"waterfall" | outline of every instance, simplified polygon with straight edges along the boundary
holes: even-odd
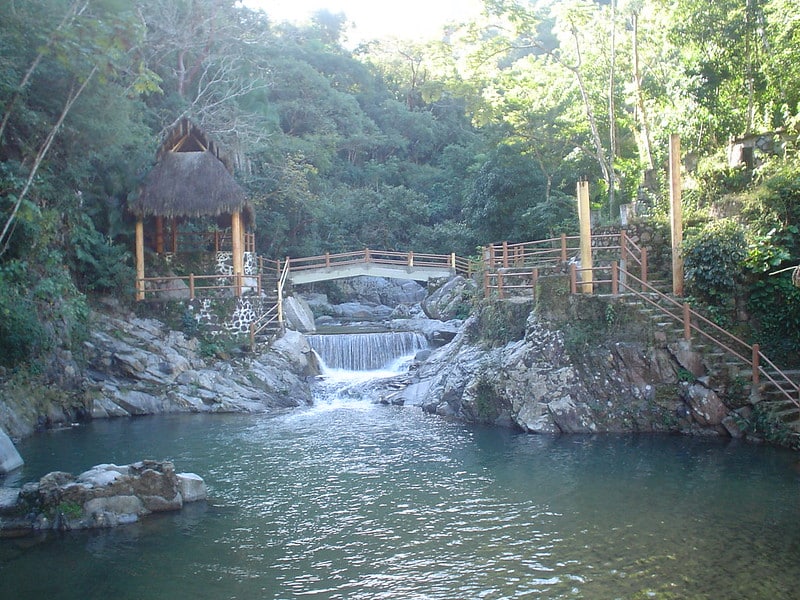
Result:
[[[401,358],[410,356],[427,347],[427,341],[421,334],[410,332],[386,332],[380,333],[313,335],[306,336],[310,345],[317,353],[327,368],[362,371],[382,369]]]

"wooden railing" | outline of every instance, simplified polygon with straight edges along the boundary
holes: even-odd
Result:
[[[279,331],[282,331],[284,327],[283,302],[283,292],[289,273],[289,262],[287,259],[284,263],[277,281],[277,299],[275,305],[250,324],[250,345],[251,351],[255,351],[256,336],[263,331],[269,326],[277,321]],[[279,269],[280,267],[280,261],[275,261]]]
[[[261,295],[263,278],[261,273],[253,276],[247,275],[198,275],[192,273],[188,275],[178,276],[166,276],[146,277],[137,281],[142,283],[143,299],[147,299],[148,295],[157,296],[161,299],[194,299],[198,296],[208,296],[210,292],[223,292],[230,291],[232,295],[239,295],[245,284],[244,279],[255,279],[255,290],[257,294]]]
[[[519,291],[533,293],[533,289],[540,278],[557,272],[565,272],[570,264],[576,264],[579,253],[579,237],[562,235],[558,238],[515,244],[504,243],[485,246],[483,253],[485,270],[483,280],[484,292],[486,296],[495,294],[501,298]],[[597,268],[610,273],[612,262],[619,261],[627,267],[625,273],[633,266],[638,273],[641,280],[646,282],[648,277],[648,262],[646,248],[639,247],[623,230],[617,234],[592,235],[592,259]],[[593,283],[611,283],[609,279]]]
[[[651,285],[613,263],[609,280],[594,279],[594,284],[608,284],[612,295],[631,294],[646,304],[654,308],[661,314],[682,327],[684,340],[691,341],[693,333],[741,362],[751,373],[752,388],[753,394],[759,395],[759,387],[762,379],[769,381],[774,386],[774,390],[785,400],[800,408],[800,386],[762,353],[758,344],[751,345],[717,325],[696,311],[687,303],[679,301],[663,293]],[[580,285],[578,276],[582,270],[573,264],[570,270],[570,286],[572,293],[578,293]],[[594,268],[598,274],[603,271],[598,268]]]
[[[287,258],[291,271],[304,271],[309,270],[361,264],[373,264],[395,266],[410,268],[419,267],[427,267],[449,269],[461,274],[470,275],[472,271],[472,263],[466,259],[460,258],[453,254],[447,255],[406,252],[383,251],[366,248],[365,250],[334,254],[328,253],[316,256],[297,258]]]

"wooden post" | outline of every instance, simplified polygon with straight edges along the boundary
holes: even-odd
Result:
[[[684,339],[687,341],[691,341],[691,318],[690,307],[688,303],[683,303],[683,317]]]
[[[145,296],[145,283],[144,279],[145,275],[144,256],[144,228],[142,218],[138,218],[136,222],[135,231],[136,277],[136,301],[144,300]]]
[[[503,255],[503,266],[504,268],[508,268],[509,264],[508,255],[508,243],[507,241],[503,241],[502,245]]]
[[[239,211],[235,211],[231,216],[232,253],[234,288],[234,292],[237,297],[241,296],[242,292],[243,261],[243,241],[241,215]]]
[[[681,254],[682,234],[681,176],[680,169],[681,165],[680,154],[680,137],[676,134],[671,134],[670,139],[669,157],[670,173],[670,218],[671,230],[672,264],[673,293],[677,296],[683,296],[684,265]]]
[[[760,382],[760,348],[759,344],[754,344],[752,348],[752,382],[754,390],[757,392],[757,388]]]
[[[330,258],[330,254],[331,253],[327,252],[325,254],[325,267],[327,268],[331,266]]]
[[[591,218],[589,200],[589,185],[588,181],[581,181],[577,183],[578,206],[578,211],[580,224],[580,245],[582,284],[582,292],[586,294],[593,294],[593,272],[591,240]]]
[[[560,237],[561,237],[561,262],[566,263],[568,259],[567,254],[567,237],[565,233],[562,233]]]
[[[219,253],[220,249],[220,239],[219,230],[215,230],[214,233],[214,243],[215,253]]]
[[[536,288],[538,284],[539,272],[539,271],[538,267],[534,267],[532,271],[532,295],[535,299],[536,293]]]
[[[619,275],[619,279],[623,286],[624,287],[627,281],[628,255],[628,250],[627,246],[628,244],[627,231],[624,229],[620,229],[620,254]]]
[[[409,251],[408,256],[408,266],[409,268],[413,268],[414,264],[414,256],[413,251]]]
[[[178,245],[178,239],[177,218],[172,217],[170,226],[171,230],[171,243],[172,253],[175,254],[177,253]]]
[[[647,283],[648,270],[647,257],[647,250],[643,247],[641,250],[641,279],[644,285]],[[643,284],[641,292],[645,292],[645,287]]]
[[[369,263],[370,261],[370,252],[369,248],[365,248],[364,254],[365,256],[365,260],[364,258],[365,263]]]
[[[189,279],[189,291],[190,299],[193,300],[195,299],[195,283],[194,274],[190,272]]]
[[[611,292],[613,296],[619,296],[619,268],[618,264],[615,260],[612,264],[612,280],[611,284],[612,288]]]
[[[450,266],[454,273],[457,267],[456,256],[455,252],[452,252],[450,258]]]
[[[577,269],[576,264],[572,263],[569,268],[570,280],[570,290],[571,294],[577,294]]]
[[[156,253],[160,255],[164,253],[164,222],[162,216],[158,216],[155,218],[156,236]]]

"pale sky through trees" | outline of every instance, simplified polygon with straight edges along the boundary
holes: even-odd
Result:
[[[263,9],[274,21],[288,21],[300,24],[306,23],[316,11],[325,9],[333,13],[344,13],[353,27],[347,31],[349,42],[379,38],[396,37],[406,39],[415,39],[436,37],[443,25],[453,21],[463,20],[479,13],[481,4],[479,0],[277,0],[243,0],[243,4],[249,7]]]

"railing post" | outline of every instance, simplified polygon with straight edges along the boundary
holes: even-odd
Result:
[[[409,251],[408,256],[408,266],[409,268],[413,268],[414,264],[414,255],[413,251]]]
[[[215,253],[219,253],[220,249],[220,243],[219,230],[215,230],[214,233],[214,241]]]
[[[752,383],[755,391],[757,391],[757,387],[760,382],[760,348],[759,344],[753,344],[752,351]]]
[[[568,259],[567,256],[567,237],[565,233],[562,233],[560,237],[561,241],[561,262],[566,263]]]
[[[691,341],[691,311],[690,307],[688,303],[683,303],[683,317],[684,339],[687,341]]]
[[[642,247],[641,252],[641,279],[644,284],[648,283],[647,282],[648,269],[647,258],[647,252],[646,248]],[[645,290],[644,285],[642,291],[643,293]]]
[[[455,272],[457,267],[456,256],[455,252],[452,252],[450,258],[450,266],[453,270]]]
[[[325,255],[325,264],[326,268],[331,266],[330,259],[330,252],[326,252]]]
[[[572,263],[569,268],[570,280],[570,294],[577,294],[577,269],[576,264]]]
[[[620,280],[623,285],[627,282],[628,263],[627,232],[625,229],[620,229],[620,263],[619,265],[621,269],[619,273]]]
[[[508,258],[508,243],[507,241],[503,241],[502,245],[503,251],[503,266],[504,268],[508,268],[509,264]]]
[[[370,261],[370,252],[369,248],[365,248],[365,254],[364,252],[365,258],[365,263],[369,263]]]
[[[193,300],[195,299],[195,285],[194,274],[190,272],[189,279],[189,291],[190,299]]]
[[[536,293],[536,289],[538,282],[539,275],[539,271],[538,267],[534,267],[532,271],[532,295],[535,299]]]
[[[613,296],[619,296],[619,265],[615,260],[612,265],[612,288],[611,292]]]
[[[490,244],[488,248],[489,248],[489,263],[488,267],[492,269],[494,269],[495,265],[495,248],[494,244]]]

